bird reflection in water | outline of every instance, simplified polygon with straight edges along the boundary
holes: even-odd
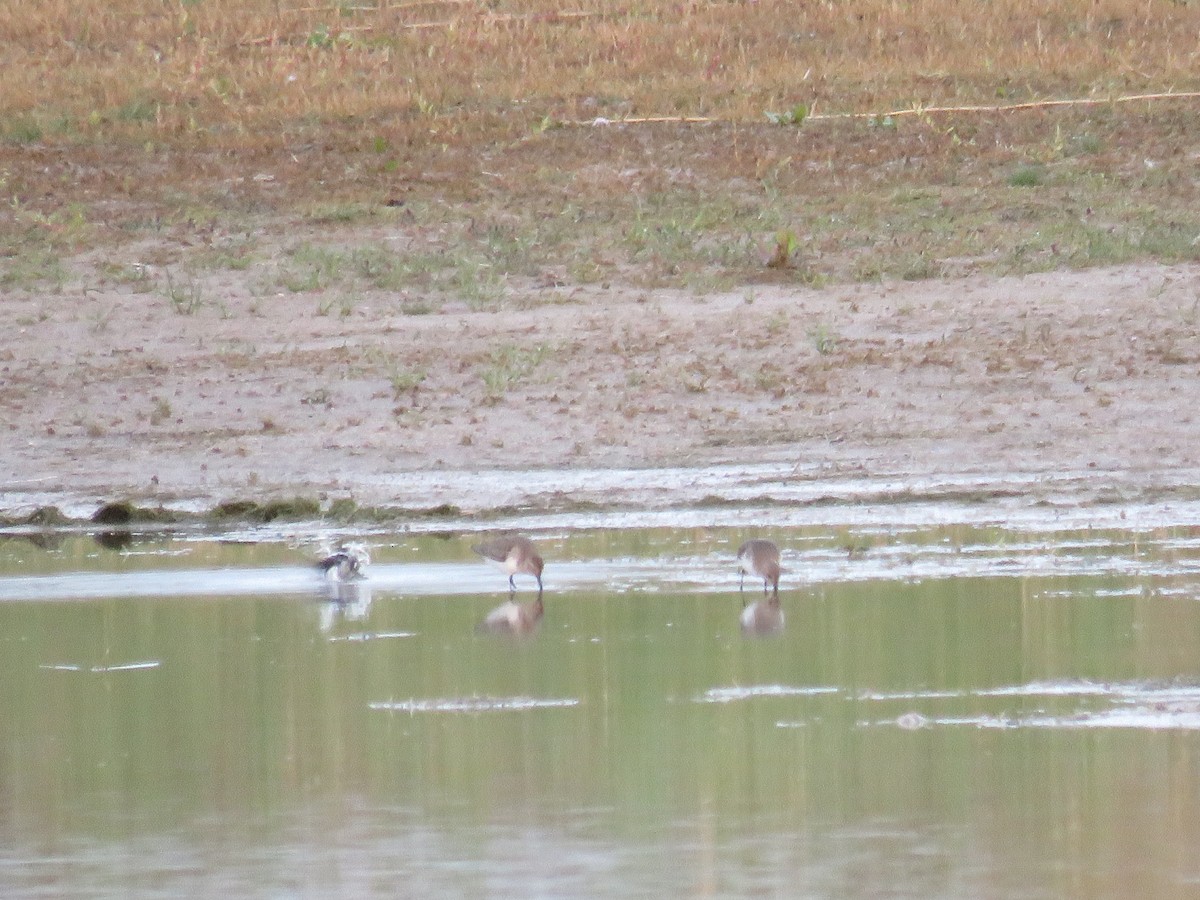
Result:
[[[740,620],[743,633],[748,635],[763,636],[777,634],[783,631],[785,624],[785,617],[781,608],[778,594],[774,594],[767,598],[756,601],[743,609]]]
[[[483,621],[474,627],[479,634],[496,635],[532,635],[537,630],[546,608],[541,601],[541,588],[538,589],[538,599],[520,604],[514,599],[514,594],[509,594],[509,599],[492,610]]]
[[[371,586],[363,580],[346,582],[328,581],[325,587],[325,602],[321,604],[320,615],[320,628],[323,633],[330,632],[338,621],[357,622],[367,619],[372,600]]]
[[[538,628],[544,614],[543,591],[539,589],[536,599],[525,603],[517,603],[514,598],[514,594],[510,593],[508,601],[490,612],[484,620],[477,626],[476,631],[480,633],[503,634],[522,636],[533,634]]]

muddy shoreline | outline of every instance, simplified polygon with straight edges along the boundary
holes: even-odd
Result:
[[[512,511],[693,504],[706,498],[703,472],[771,469],[761,494],[709,492],[714,502],[766,499],[802,484],[840,503],[836,485],[847,478],[888,485],[881,495],[920,497],[925,483],[966,478],[965,495],[1016,491],[1033,501],[1070,481],[1078,504],[1191,497],[1200,483],[1200,445],[1194,399],[1200,396],[1200,266],[1139,265],[1026,276],[807,288],[770,286],[703,297],[615,288],[526,296],[499,310],[448,309],[419,317],[390,309],[384,296],[369,298],[346,317],[318,314],[290,297],[253,297],[248,285],[223,284],[227,307],[186,316],[120,287],[71,296],[13,295],[0,304],[0,325],[16,339],[2,352],[6,423],[0,435],[0,513],[10,524],[56,506],[67,520],[82,522],[113,501],[184,515],[262,521],[274,503],[277,517],[328,517],[338,509],[376,516],[500,516]]]
[[[391,506],[367,506],[350,499],[307,496],[268,500],[226,500],[210,506],[204,497],[148,504],[122,499],[49,495],[52,502],[0,515],[0,534],[23,535],[52,531],[102,533],[121,544],[127,535],[169,532],[253,536],[255,540],[312,539],[331,534],[454,532],[501,528],[553,530],[667,527],[741,527],[750,529],[823,526],[835,529],[998,525],[1026,531],[1200,527],[1200,472],[1076,472],[931,475],[902,474],[857,476],[810,472],[806,477],[787,466],[761,464],[672,469],[421,473],[421,483]],[[432,502],[445,497],[469,498],[472,506]]]

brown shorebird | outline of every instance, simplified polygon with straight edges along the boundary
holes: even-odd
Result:
[[[544,564],[533,543],[527,537],[516,535],[502,535],[486,541],[472,547],[473,551],[485,559],[500,565],[503,571],[509,575],[510,592],[515,592],[516,588],[514,580],[515,574],[525,574],[533,576],[537,580],[539,595],[542,590],[542,575]]]
[[[768,588],[773,587],[775,596],[778,596],[780,572],[780,551],[776,544],[768,540],[755,539],[744,542],[736,553],[739,566],[739,591],[744,590],[744,578],[746,574],[764,579],[764,597],[768,592]]]

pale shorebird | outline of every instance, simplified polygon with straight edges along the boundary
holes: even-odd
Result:
[[[328,581],[341,582],[366,578],[366,568],[370,562],[370,556],[365,546],[358,542],[348,542],[341,545],[336,551],[328,552],[318,563],[318,567]]]
[[[514,577],[517,573],[533,576],[537,581],[540,596],[542,589],[542,575],[544,564],[533,543],[528,538],[518,535],[502,535],[473,546],[472,550],[483,558],[499,565],[509,577],[510,592],[516,592]]]
[[[780,551],[776,544],[768,540],[760,539],[752,539],[743,543],[736,553],[739,566],[739,591],[744,590],[744,578],[746,574],[763,579],[764,589],[764,597],[768,592],[768,588],[773,587],[775,596],[778,597],[780,572]]]

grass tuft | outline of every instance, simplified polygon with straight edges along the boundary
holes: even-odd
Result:
[[[1009,175],[1008,184],[1014,187],[1037,187],[1043,184],[1045,180],[1045,170],[1043,166],[1037,165],[1021,165]]]
[[[166,298],[170,301],[175,312],[181,315],[192,315],[205,305],[205,301],[201,284],[194,276],[187,274],[181,279],[177,279],[171,272],[170,268],[164,268],[163,280],[165,284],[162,290]]]
[[[479,373],[485,387],[485,402],[492,406],[503,400],[508,391],[529,377],[548,356],[549,350],[544,344],[528,348],[510,344],[506,344],[491,351],[486,364]]]

